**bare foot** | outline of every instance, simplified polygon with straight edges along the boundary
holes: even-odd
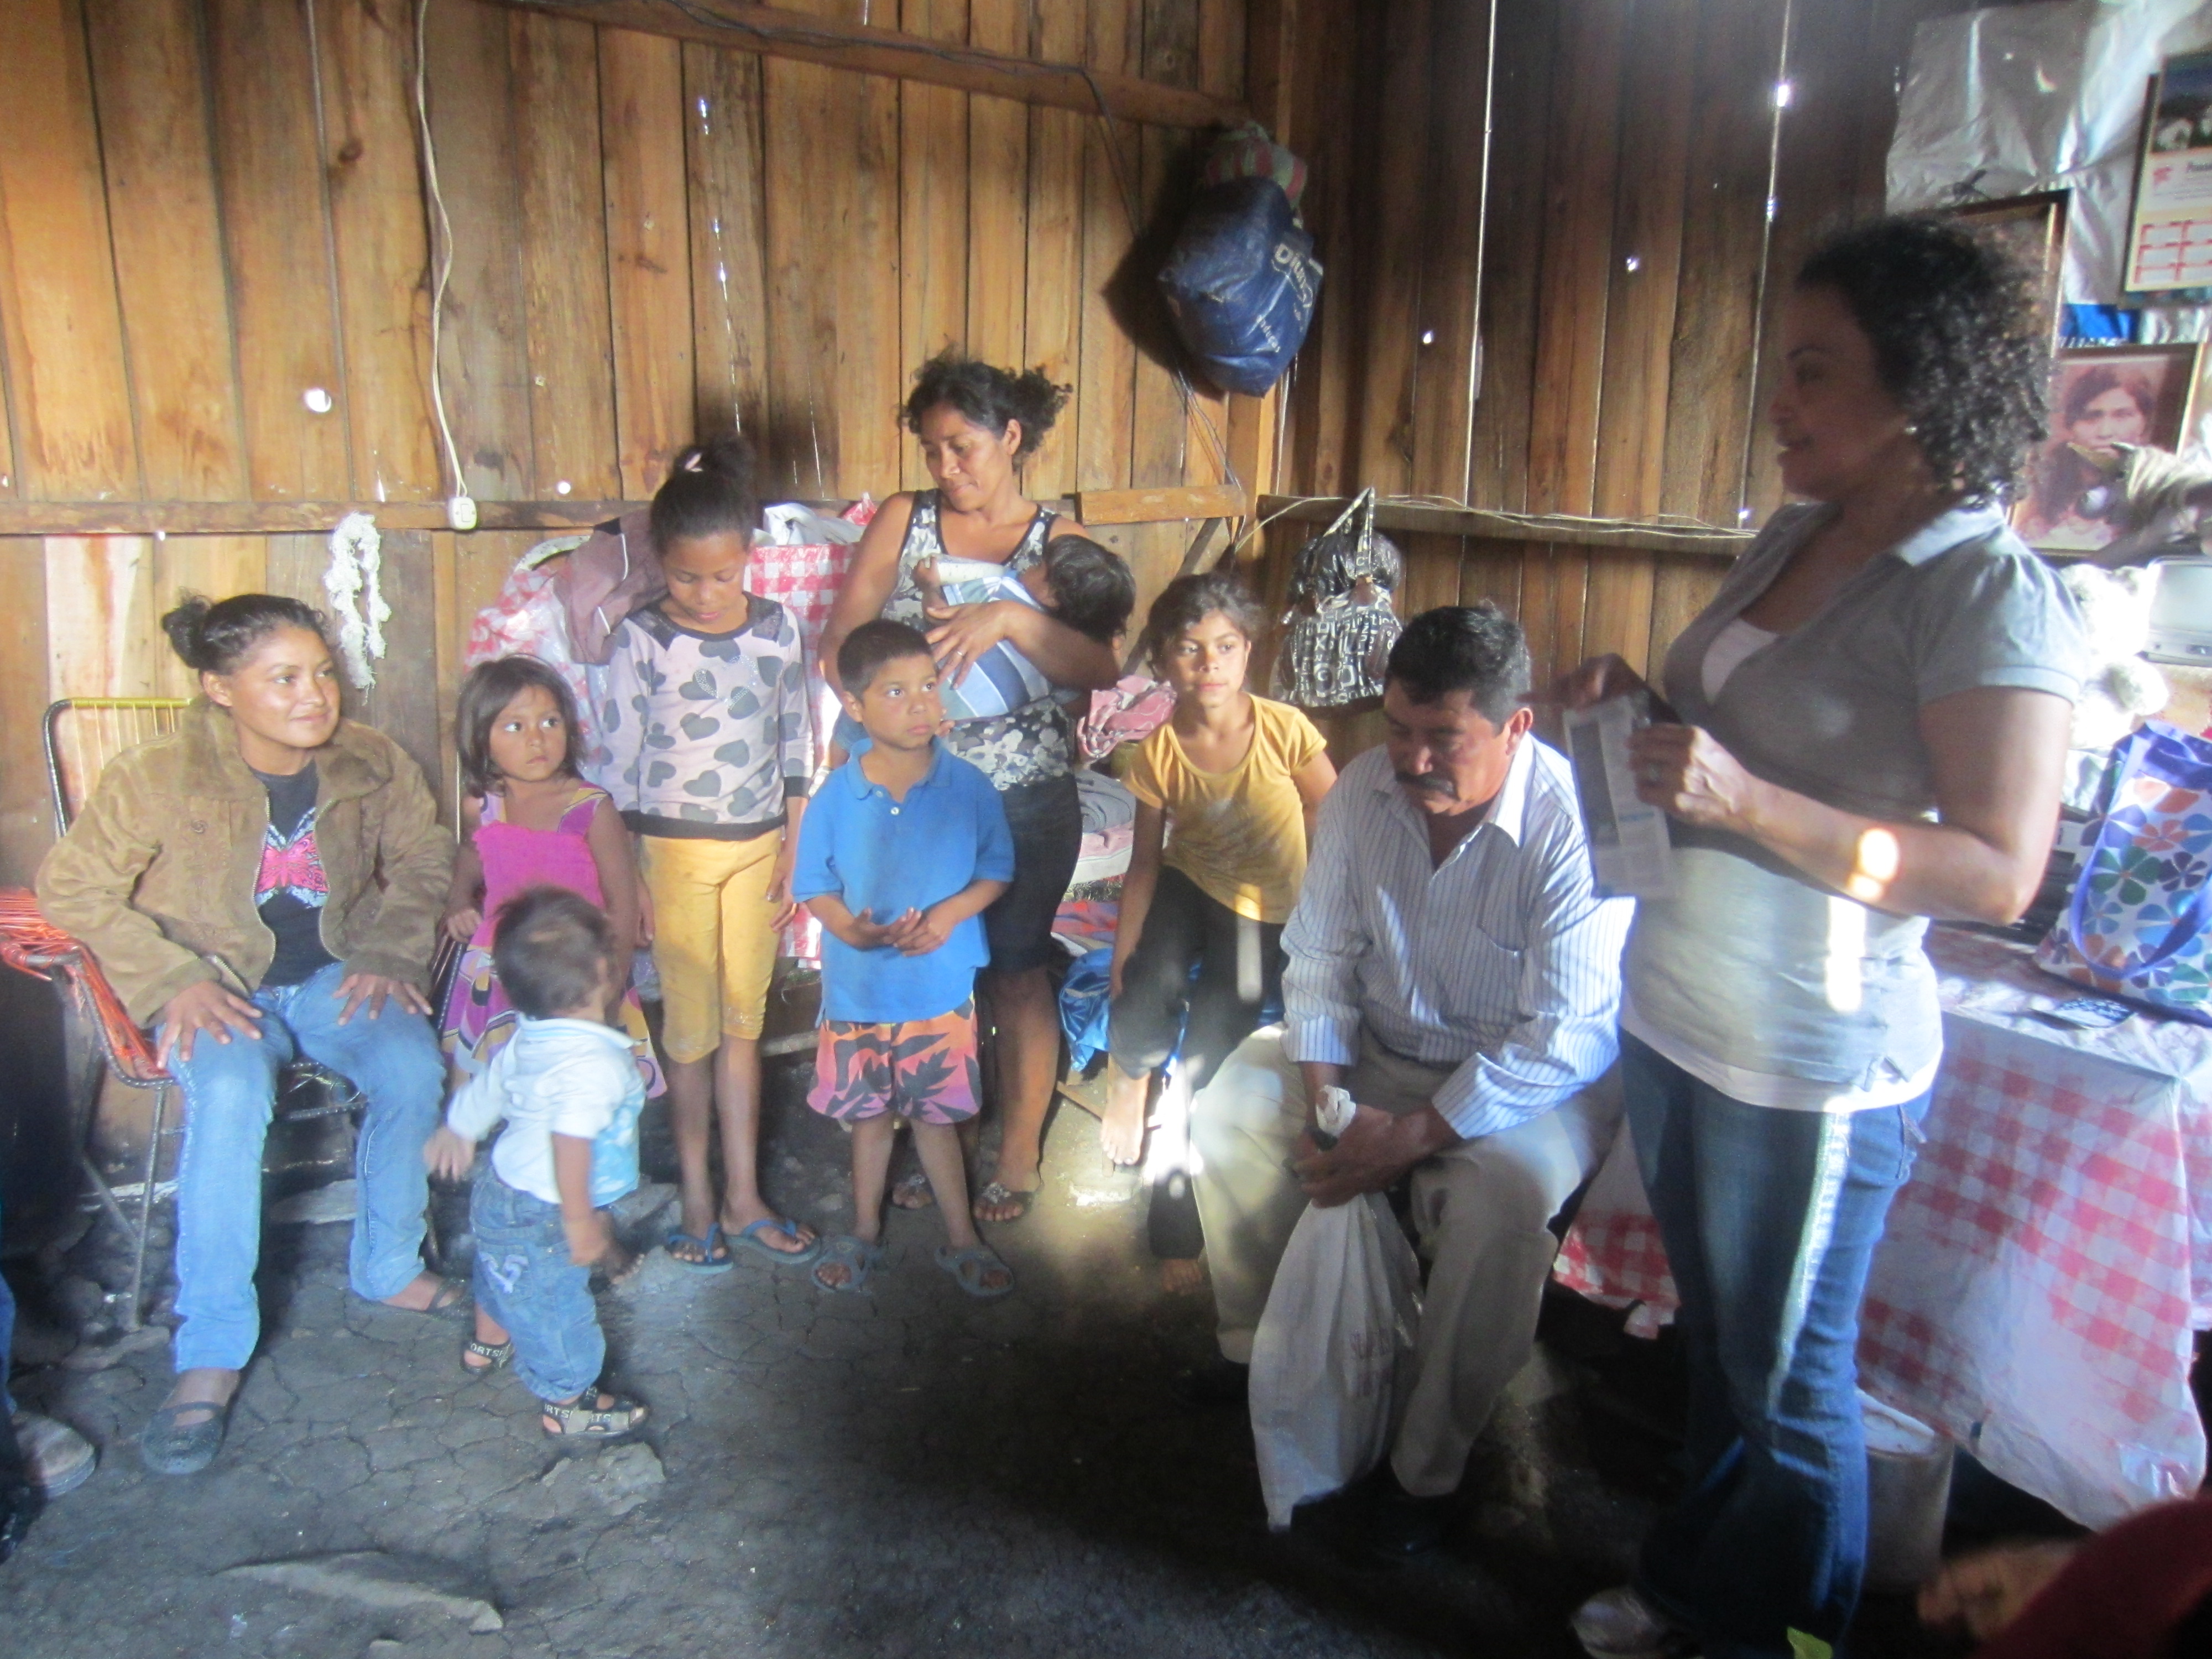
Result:
[[[1117,1063],[1110,1067],[1106,1104],[1100,1121],[1099,1139],[1101,1149],[1109,1163],[1117,1166],[1133,1166],[1142,1159],[1146,1129],[1146,1109],[1150,1079],[1149,1073],[1132,1078],[1123,1074]]]
[[[754,1239],[778,1254],[799,1255],[810,1249],[815,1242],[815,1231],[803,1222],[783,1217],[765,1203],[757,1199],[752,1205],[733,1207],[726,1200],[720,1224],[726,1237],[733,1243],[742,1237],[745,1228],[763,1220],[779,1224],[761,1228],[752,1235]]]
[[[425,1270],[399,1292],[383,1300],[383,1305],[422,1313],[439,1313],[459,1304],[465,1293],[464,1288]]]
[[[978,1192],[970,1207],[975,1219],[988,1223],[1006,1223],[1018,1220],[1027,1213],[1036,1197],[1040,1182],[1040,1172],[1033,1166],[1020,1185],[1009,1179],[1003,1170]]]
[[[1206,1278],[1206,1270],[1200,1258],[1166,1259],[1160,1261],[1160,1282],[1162,1290],[1169,1294],[1182,1295],[1194,1294],[1203,1289]]]
[[[162,1402],[164,1406],[204,1405],[219,1413],[234,1396],[241,1382],[241,1371],[218,1368],[192,1368],[179,1373],[170,1392]]]
[[[935,1201],[926,1172],[916,1170],[892,1186],[889,1200],[896,1209],[917,1211],[932,1207]]]

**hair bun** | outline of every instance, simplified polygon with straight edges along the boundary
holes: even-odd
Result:
[[[189,666],[197,669],[205,667],[206,649],[204,637],[205,621],[213,605],[203,596],[190,593],[161,617],[160,624],[177,656]]]

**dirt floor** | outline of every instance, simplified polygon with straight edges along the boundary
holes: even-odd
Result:
[[[0,1647],[13,1659],[193,1656],[789,1656],[1571,1655],[1564,1617],[1583,1594],[1619,1579],[1668,1480],[1663,1437],[1668,1384],[1650,1349],[1571,1313],[1474,1461],[1468,1515],[1446,1552],[1395,1570],[1359,1564],[1324,1507],[1280,1537],[1267,1533],[1243,1419],[1181,1404],[1171,1379],[1209,1352],[1207,1302],[1159,1291],[1132,1182],[1103,1169],[1090,1117],[1063,1108],[1052,1133],[1043,1202],[1026,1221],[989,1231],[1020,1278],[1016,1294],[994,1304],[964,1298],[930,1259],[942,1236],[933,1212],[893,1216],[889,1262],[866,1296],[826,1297],[800,1274],[753,1265],[702,1277],[655,1255],[635,1284],[602,1297],[613,1380],[652,1404],[650,1448],[556,1455],[519,1382],[460,1376],[461,1327],[362,1304],[343,1288],[343,1225],[272,1225],[264,1256],[264,1339],[217,1464],[183,1480],[145,1474],[133,1440],[166,1387],[167,1352],[146,1347],[102,1370],[32,1360],[67,1352],[60,1326],[101,1311],[82,1276],[27,1307],[15,1385],[21,1404],[69,1420],[102,1448],[97,1477],[49,1507],[0,1581]],[[771,1066],[770,1194],[821,1228],[848,1224],[844,1135],[797,1106],[805,1062]],[[1902,1653],[1898,1609],[1875,1609],[1862,1652]],[[80,1275],[102,1247],[95,1233],[70,1256]]]

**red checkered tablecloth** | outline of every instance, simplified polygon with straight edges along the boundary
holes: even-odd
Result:
[[[1990,939],[1937,929],[1929,944],[1942,978],[1947,1048],[1914,1177],[1895,1200],[1863,1308],[1860,1368],[1867,1391],[1948,1433],[1998,1474],[2088,1525],[2105,1525],[2150,1503],[2193,1493],[2204,1479],[2207,1447],[2189,1388],[2192,1328],[2212,1328],[2212,1030],[2143,1014],[2103,1033],[2065,1030],[2037,1014],[2078,993],[2032,968],[2025,951]],[[1672,1313],[1674,1291],[1625,1131],[1562,1247],[1555,1275],[1565,1285],[1657,1322]]]

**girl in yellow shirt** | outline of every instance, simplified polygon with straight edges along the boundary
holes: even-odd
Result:
[[[1138,800],[1132,861],[1125,880],[1111,970],[1109,1091],[1101,1145],[1113,1162],[1129,1165],[1141,1158],[1151,1074],[1180,1048],[1183,1072],[1194,1091],[1256,1024],[1262,1006],[1280,1000],[1281,935],[1304,878],[1311,815],[1336,778],[1320,732],[1296,708],[1250,695],[1245,685],[1252,644],[1264,613],[1234,575],[1219,571],[1177,579],[1152,605],[1143,640],[1155,670],[1176,693],[1175,715],[1144,742],[1123,780]],[[1154,1247],[1170,1259],[1197,1255],[1194,1239],[1180,1247],[1157,1237]]]

